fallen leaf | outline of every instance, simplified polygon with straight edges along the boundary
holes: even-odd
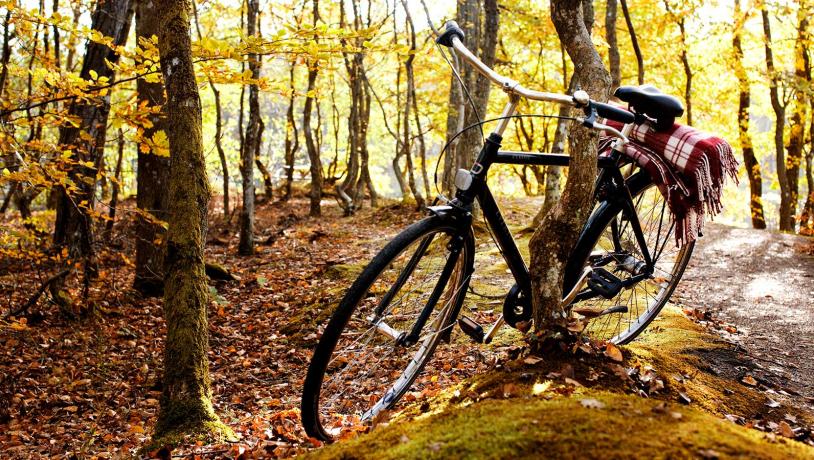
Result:
[[[539,357],[535,356],[528,356],[522,361],[526,364],[529,365],[535,365],[543,361],[543,359]]]
[[[750,375],[746,375],[742,380],[743,383],[750,386],[756,386],[758,382],[755,378]]]
[[[615,361],[619,362],[623,362],[623,355],[620,349],[614,345],[609,342],[606,346],[604,353],[607,357]]]
[[[793,430],[789,424],[785,421],[781,421],[778,425],[778,434],[787,438],[794,438],[795,434]]]

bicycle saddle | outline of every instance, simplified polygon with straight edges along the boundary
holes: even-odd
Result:
[[[649,85],[642,85],[640,86],[622,86],[617,89],[614,94],[617,98],[625,102],[629,103],[635,112],[646,115],[656,120],[656,129],[661,130],[671,127],[676,117],[683,115],[684,109],[682,104],[678,98],[663,93],[653,86]]]

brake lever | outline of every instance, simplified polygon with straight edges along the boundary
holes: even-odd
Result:
[[[624,135],[621,131],[613,127],[596,121],[597,115],[596,109],[593,105],[589,105],[584,110],[587,116],[588,117],[583,117],[579,116],[575,118],[579,123],[588,128],[604,131],[611,134],[615,137],[621,139],[623,145],[628,143],[629,141],[628,137]]]

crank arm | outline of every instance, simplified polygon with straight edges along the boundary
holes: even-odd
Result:
[[[488,344],[491,342],[498,331],[505,323],[502,313],[496,322],[495,322],[484,337],[484,344]]]

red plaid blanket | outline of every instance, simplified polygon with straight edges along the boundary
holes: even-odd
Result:
[[[722,210],[721,196],[726,176],[730,176],[737,184],[738,163],[733,154],[731,146],[724,140],[691,127],[677,124],[665,131],[656,131],[646,123],[635,127],[623,153],[648,172],[667,201],[675,223],[676,242],[679,247],[696,239],[703,228],[705,213],[715,216]],[[606,124],[621,130],[621,124],[605,119]]]

